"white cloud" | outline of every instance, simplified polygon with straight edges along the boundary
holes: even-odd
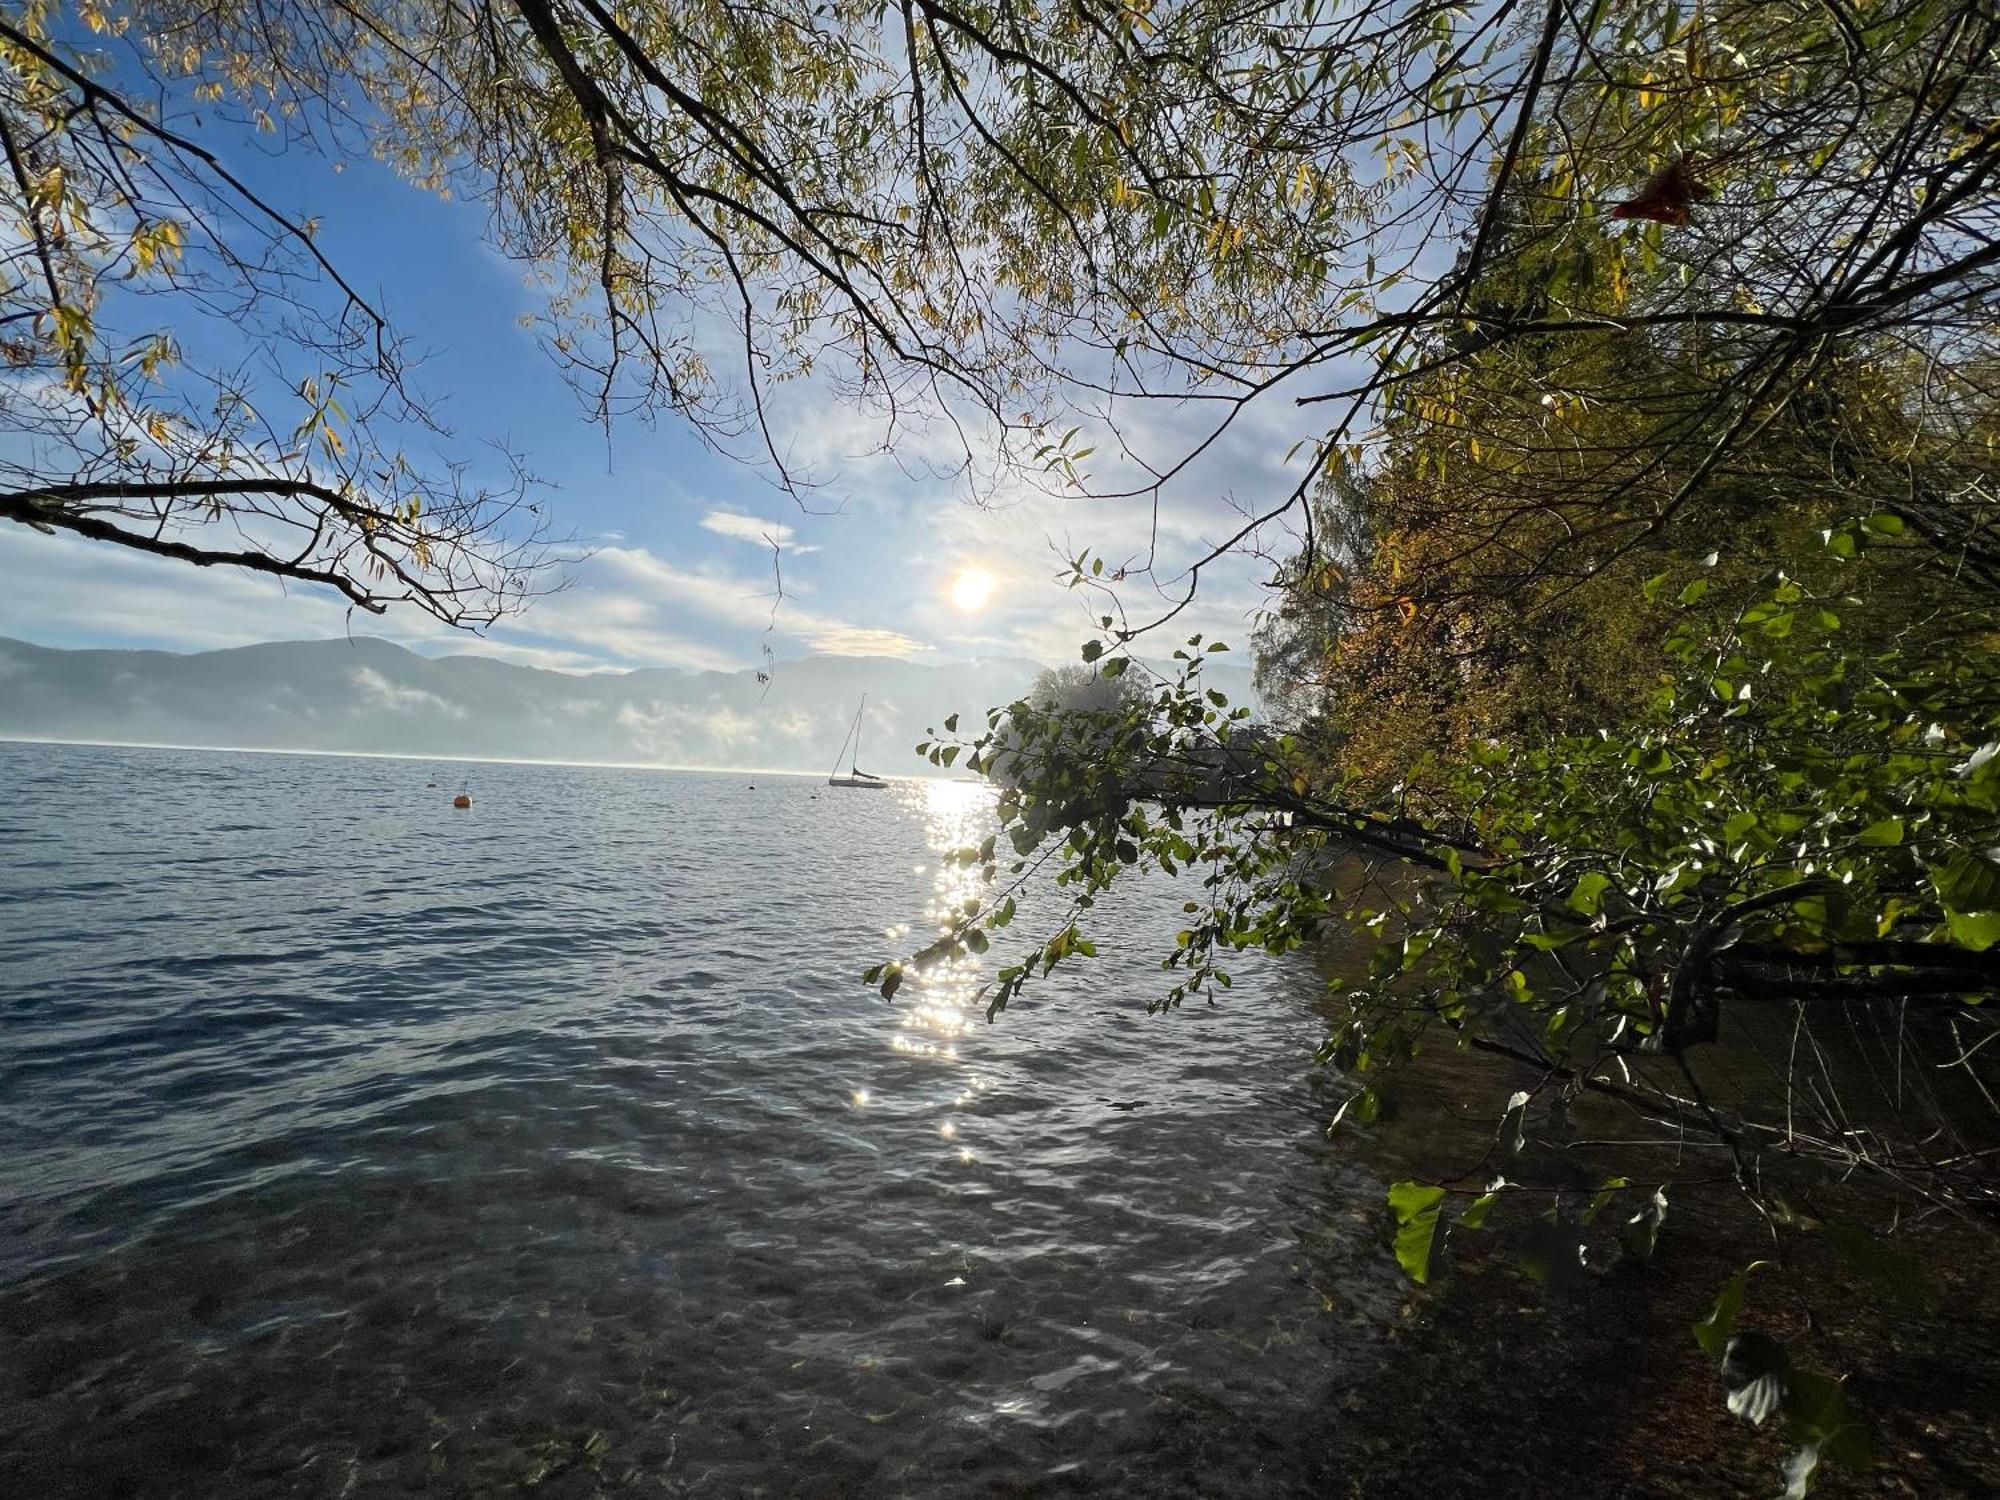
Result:
[[[818,547],[797,543],[795,529],[789,525],[729,510],[711,510],[703,516],[700,523],[703,528],[717,534],[766,548],[775,547],[791,555],[797,556],[819,551]]]
[[[350,632],[349,610],[329,592],[307,585],[287,589],[275,580],[224,567],[196,570],[189,565],[71,536],[49,537],[11,523],[0,523],[0,632],[52,645],[101,644],[168,646],[178,649],[224,648],[262,640],[339,637]],[[395,634],[358,610],[351,621],[356,633]]]
[[[1119,588],[1131,624],[1158,617],[1178,602],[1188,565],[1297,480],[1269,421],[1238,428],[1209,456],[1199,481],[1185,481],[1156,509],[1148,497],[1107,498],[1045,493],[1017,479],[984,506],[966,503],[950,478],[897,473],[889,462],[868,466],[882,479],[843,516],[813,523],[826,551],[800,567],[798,528],[742,508],[697,505],[680,520],[693,552],[668,551],[670,544],[614,541],[572,567],[570,585],[475,638],[402,608],[383,618],[351,611],[331,592],[220,568],[203,570],[69,537],[50,538],[0,523],[0,632],[54,645],[115,644],[202,650],[264,640],[379,635],[429,655],[471,655],[584,673],[652,666],[728,671],[759,665],[766,646],[781,660],[807,653],[917,657],[937,651],[1069,661],[1108,606],[1090,590],[1067,590],[1055,580],[1063,558],[1087,547],[1106,558],[1107,575],[1129,561],[1136,568]],[[1204,569],[1197,603],[1152,637],[1163,650],[1196,629],[1243,648],[1270,564],[1238,555]],[[990,572],[997,582],[990,608],[968,615],[948,602],[950,581],[968,567]],[[787,553],[782,598],[769,562],[736,547],[764,546],[768,535]],[[1171,443],[1173,432],[1133,422],[1127,436]],[[854,430],[831,408],[819,439]],[[736,567],[701,559],[701,547],[739,557]],[[1266,541],[1274,555],[1290,549],[1275,527]],[[1157,539],[1154,574],[1138,572]]]
[[[936,560],[927,585],[909,605],[909,629],[953,651],[1019,655],[1047,662],[1075,661],[1081,641],[1100,632],[1099,618],[1107,613],[1136,629],[1168,613],[1186,594],[1186,566],[1207,552],[1193,524],[1160,524],[1156,567],[1150,575],[1143,571],[1154,539],[1153,509],[1148,500],[1052,495],[1017,489],[1008,503],[984,507],[940,502],[929,507],[921,520],[924,557]],[[1251,614],[1266,602],[1270,564],[1245,553],[1204,566],[1194,603],[1149,637],[1139,649],[1163,655],[1196,631],[1243,649],[1248,644]],[[990,605],[969,616],[950,604],[949,581],[965,568],[980,568],[996,579]],[[1070,588],[1060,579],[1068,560],[1086,549],[1106,561],[1099,587]],[[1203,519],[1217,541],[1242,523],[1218,498]],[[1120,567],[1131,568],[1125,579],[1113,581]]]
[[[483,656],[572,672],[666,665],[693,670],[735,670],[758,663],[768,630],[774,650],[912,656],[931,649],[926,642],[885,624],[846,618],[777,598],[772,580],[674,565],[642,547],[606,547],[576,568],[572,587],[536,600],[527,611],[476,637],[404,608],[379,617],[351,610],[331,592],[225,568],[202,569],[75,537],[47,537],[23,527],[0,522],[0,633],[54,646],[109,645],[189,650],[218,649],[271,640],[377,635],[429,655]]]
[[[620,670],[608,664],[598,654],[562,647],[527,645],[509,638],[510,627],[501,626],[491,633],[465,640],[461,649],[437,653],[433,659],[443,659],[453,656],[466,656],[504,661],[523,666],[577,673],[595,673]]]
[[[1107,612],[1135,629],[1159,620],[1181,605],[1194,563],[1202,564],[1195,601],[1146,638],[1164,654],[1195,631],[1245,648],[1256,611],[1267,604],[1272,561],[1297,549],[1286,521],[1268,523],[1219,560],[1207,556],[1258,515],[1280,506],[1305,474],[1309,454],[1292,450],[1303,420],[1287,399],[1252,404],[1215,436],[1223,408],[1215,403],[1120,398],[1110,413],[1078,414],[1076,446],[1092,446],[1088,492],[1059,489],[1059,480],[997,470],[983,458],[977,474],[964,469],[965,443],[990,457],[1000,434],[981,421],[959,429],[935,416],[899,424],[887,449],[881,415],[842,404],[823,391],[808,389],[809,400],[791,402],[787,454],[819,469],[843,503],[847,525],[820,530],[829,559],[816,571],[834,590],[867,579],[898,605],[895,619],[879,622],[901,637],[926,640],[943,650],[1070,661]],[[1092,589],[1069,589],[1056,580],[1067,559],[1086,549],[1105,560],[1104,583],[1115,584],[1115,601]],[[994,576],[992,604],[971,615],[949,604],[950,580],[974,567]],[[857,651],[871,648],[846,635],[828,648]],[[1156,494],[1146,488],[1154,475],[1172,469]]]
[[[811,627],[805,633],[805,641],[814,651],[829,655],[863,656],[913,657],[931,652],[934,648],[905,634],[893,630],[857,626],[832,622]]]
[[[694,614],[745,632],[745,644],[753,646],[769,631],[781,641],[795,640],[826,654],[916,656],[933,649],[927,642],[890,627],[839,618],[778,596],[774,582],[676,566],[644,548],[606,548],[591,559],[592,567],[602,569],[612,590],[630,603],[645,601],[652,606]]]
[[[559,665],[565,670],[669,666],[695,670],[736,670],[756,659],[754,629],[741,625],[732,640],[705,641],[670,627],[657,600],[634,590],[624,576],[600,577],[599,556],[586,565],[576,587],[534,602],[526,612],[503,628],[509,641],[528,637],[539,644],[525,649],[569,661],[525,660],[529,665]]]

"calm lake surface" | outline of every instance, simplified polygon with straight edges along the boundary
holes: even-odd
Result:
[[[1309,969],[1245,961],[1223,1005],[1147,1016],[1187,892],[1162,879],[1102,907],[1092,928],[1106,956],[989,1025],[970,1003],[978,972],[947,973],[885,1005],[856,978],[977,888],[941,855],[989,827],[988,793],[976,784],[912,783],[869,794],[789,777],[0,744],[0,1493],[24,1496],[1309,1494],[1342,1388],[1363,1378],[1401,1289],[1380,1240],[1381,1184],[1321,1137],[1340,1088],[1309,1061],[1320,1032]],[[1054,909],[1024,902],[1020,939]]]

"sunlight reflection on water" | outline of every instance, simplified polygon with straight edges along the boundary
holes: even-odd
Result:
[[[598,769],[480,766],[476,809],[452,815],[409,763],[0,745],[10,859],[0,864],[0,1136],[0,1469],[31,1493],[132,1495],[493,1493],[552,1478],[621,1494],[993,1494],[1048,1482],[1163,1496],[1315,1493],[1313,1425],[1352,1345],[1395,1306],[1396,1278],[1356,1206],[1380,1204],[1380,1185],[1329,1153],[1318,1132],[1337,1095],[1306,1061],[1319,1033],[1307,976],[1247,961],[1226,1006],[1149,1017],[1181,897],[1162,881],[1099,906],[1105,958],[1033,991],[990,1027],[978,997],[989,963],[973,956],[913,977],[892,1009],[856,981],[861,968],[925,940],[978,892],[978,871],[945,858],[990,831],[990,792],[975,783],[905,783],[886,794],[818,796],[814,783]],[[1056,914],[1025,898],[1016,924],[1025,939]]]

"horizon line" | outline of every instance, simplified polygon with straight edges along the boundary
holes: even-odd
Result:
[[[511,765],[682,772],[725,775],[744,775],[819,778],[822,773],[797,769],[749,766],[724,766],[655,762],[568,760],[563,759],[456,755],[407,752],[314,749],[264,746],[229,746],[71,738],[0,733],[0,744],[50,745],[85,748],[145,749],[167,751],[301,756],[496,765]],[[983,784],[983,778],[961,776],[935,776],[919,773],[887,773],[881,778],[888,782]]]

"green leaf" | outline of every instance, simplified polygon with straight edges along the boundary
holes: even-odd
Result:
[[[1104,653],[1104,646],[1102,642],[1093,640],[1083,644],[1081,651],[1082,660],[1086,663],[1096,662]]]
[[[1955,944],[1975,952],[1983,952],[2000,942],[2000,911],[1963,912],[1947,908],[1945,913],[1949,935]]]
[[[1862,829],[1856,839],[1861,845],[1871,847],[1883,847],[1898,846],[1903,842],[1905,826],[1901,819],[1892,818],[1875,822]]]
[[[1783,1409],[1792,1439],[1818,1449],[1822,1455],[1856,1467],[1866,1465],[1872,1458],[1872,1442],[1848,1400],[1842,1383],[1820,1373],[1794,1368],[1788,1373]]]
[[[1405,1272],[1420,1285],[1427,1284],[1433,1271],[1433,1256],[1440,1205],[1447,1194],[1443,1188],[1411,1181],[1402,1181],[1391,1185],[1387,1202],[1396,1215],[1399,1226],[1395,1241],[1395,1256]]]
[[[1512,1093],[1502,1117],[1496,1138],[1502,1148],[1510,1154],[1519,1154],[1525,1147],[1525,1111],[1532,1098],[1526,1090]]]
[[[1956,855],[1942,866],[1931,868],[1930,878],[1945,906],[1964,911],[1984,911],[2000,909],[2000,865],[1987,853],[1968,850]]]
[[[1104,661],[1099,668],[1099,675],[1107,679],[1119,677],[1126,671],[1129,665],[1129,658],[1115,657]]]
[[[1701,577],[1689,582],[1678,594],[1677,601],[1683,605],[1692,605],[1700,601],[1709,588],[1709,580]]]
[[[1499,1190],[1486,1192],[1470,1204],[1458,1220],[1458,1226],[1467,1229],[1478,1229],[1482,1227],[1492,1207],[1499,1197]]]
[[[1724,822],[1722,830],[1722,839],[1727,844],[1736,844],[1752,829],[1756,827],[1759,820],[1756,812],[1745,810],[1733,815]]]
[[[1579,878],[1566,899],[1565,904],[1569,909],[1582,915],[1593,916],[1600,912],[1602,895],[1612,884],[1610,877],[1599,872],[1587,872]]]
[[[1729,1412],[1759,1427],[1783,1406],[1794,1370],[1788,1353],[1780,1342],[1754,1328],[1730,1335],[1723,1345],[1722,1372],[1726,1390],[1725,1406]]]
[[[1668,1204],[1664,1189],[1657,1188],[1620,1229],[1620,1238],[1628,1250],[1643,1259],[1650,1259],[1657,1245],[1658,1237],[1666,1216]]]
[[[1723,1358],[1741,1306],[1749,1276],[1767,1262],[1753,1261],[1741,1269],[1725,1286],[1708,1313],[1692,1327],[1702,1351],[1719,1360]]]
[[[1334,1114],[1327,1127],[1327,1133],[1331,1134],[1344,1120],[1351,1116],[1355,1123],[1363,1125],[1374,1124],[1379,1117],[1381,1108],[1381,1098],[1372,1087],[1365,1087],[1347,1099]]]
[[[1593,1222],[1606,1206],[1610,1204],[1619,1192],[1631,1185],[1630,1180],[1622,1176],[1613,1176],[1605,1181],[1599,1191],[1594,1195],[1582,1216],[1583,1222],[1587,1224]]]

